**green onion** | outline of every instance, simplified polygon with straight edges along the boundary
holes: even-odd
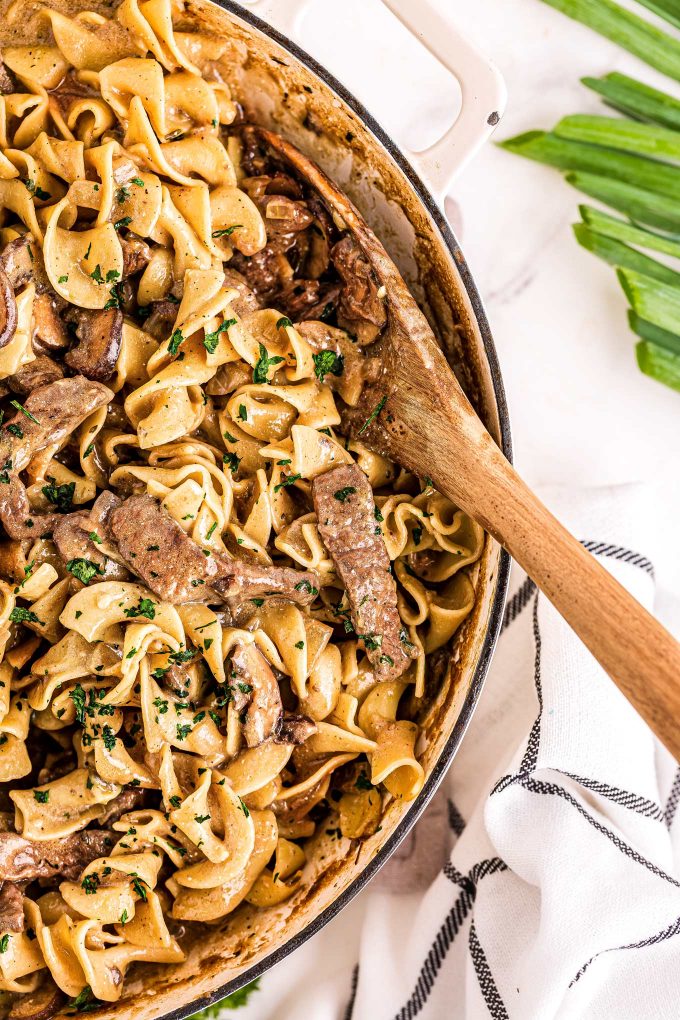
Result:
[[[656,345],[664,347],[680,355],[680,335],[675,334],[661,328],[641,318],[631,309],[629,309],[629,324],[632,331],[638,335],[641,339],[649,341]]]
[[[671,286],[680,287],[680,273],[669,268],[656,260],[641,253],[619,241],[597,233],[583,223],[574,224],[573,230],[579,244],[601,259],[616,267],[630,269]]]
[[[671,287],[630,270],[620,269],[617,275],[634,311],[642,319],[671,333],[680,333],[680,289]]]
[[[639,368],[643,373],[676,390],[680,391],[680,354],[676,354],[663,347],[654,344],[648,341],[640,341],[636,346],[636,355]]]
[[[583,172],[612,180],[612,184],[619,181],[644,190],[680,199],[680,169],[645,157],[618,152],[612,149],[561,138],[553,133],[533,131],[499,143],[504,149],[562,170]]]
[[[605,177],[584,173],[575,173],[566,175],[566,180],[576,188],[586,194],[607,204],[628,216],[631,220],[653,226],[671,233],[680,231],[680,202],[671,199],[620,181],[609,180]]]
[[[680,28],[680,9],[677,0],[637,0],[651,11],[677,28]]]
[[[651,66],[675,79],[680,81],[680,41],[611,0],[543,0],[550,6],[589,27],[640,58]],[[659,6],[664,0],[654,0]]]
[[[566,116],[552,130],[558,137],[611,148],[621,151],[650,156],[657,159],[680,160],[680,134],[675,130],[622,118],[615,118],[596,115],[577,115]]]
[[[613,72],[602,78],[585,77],[581,79],[582,83],[603,97],[608,104],[621,112],[629,114],[636,118],[660,124],[665,127],[680,129],[680,101],[665,93],[617,72]]]
[[[657,234],[605,213],[600,210],[588,205],[580,205],[579,211],[584,222],[593,230],[602,235],[675,257],[680,258],[680,240]]]

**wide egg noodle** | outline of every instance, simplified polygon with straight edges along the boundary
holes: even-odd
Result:
[[[251,911],[296,902],[323,831],[356,841],[376,833],[386,804],[415,797],[424,783],[413,705],[426,704],[426,659],[449,643],[475,604],[474,569],[485,540],[480,528],[432,487],[341,432],[341,407],[360,400],[365,357],[351,332],[327,322],[329,306],[286,315],[286,297],[256,300],[241,273],[252,258],[293,288],[307,260],[313,284],[324,283],[322,218],[292,256],[297,224],[285,224],[305,200],[304,190],[283,171],[255,177],[239,131],[225,131],[240,112],[218,70],[229,42],[178,28],[181,5],[165,0],[124,0],[110,19],[88,10],[73,17],[46,8],[40,16],[52,37],[38,46],[16,45],[2,53],[17,90],[0,95],[0,242],[22,246],[32,268],[15,276],[16,324],[0,353],[0,371],[18,415],[33,386],[16,383],[43,369],[71,376],[67,358],[82,339],[80,314],[105,315],[121,329],[113,367],[103,378],[112,398],[84,415],[75,431],[23,457],[21,479],[32,514],[55,514],[55,527],[7,541],[0,551],[0,779],[8,785],[7,834],[32,846],[90,839],[97,845],[74,871],[27,883],[23,896],[25,930],[0,932],[0,989],[14,997],[34,990],[49,977],[64,995],[116,1002],[131,964],[181,962],[181,926],[219,921],[246,904]],[[105,494],[115,503],[134,494],[151,496],[207,558],[237,558],[261,572],[284,566],[313,571],[319,587],[306,607],[268,592],[231,607],[200,588],[178,606],[160,598],[113,543],[97,499]],[[389,557],[404,640],[414,657],[398,680],[379,680],[367,654],[366,636],[354,633],[349,600],[321,535],[312,497],[314,480],[343,465],[360,467],[373,489],[376,529]],[[248,714],[275,691],[286,711],[263,740],[253,743]],[[40,347],[35,334],[47,303],[64,327],[64,336],[42,321]],[[72,514],[73,535],[59,528],[59,515]],[[254,664],[248,677],[234,668],[240,658]]]

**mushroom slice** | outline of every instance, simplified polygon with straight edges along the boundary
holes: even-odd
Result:
[[[0,264],[0,349],[8,345],[14,336],[17,324],[17,305],[12,285],[4,269]]]
[[[81,342],[65,356],[65,362],[73,370],[93,380],[103,381],[109,378],[115,370],[122,341],[123,315],[118,308],[98,310],[78,309],[77,314],[77,322],[76,335]]]
[[[252,694],[246,713],[244,728],[244,735],[248,748],[256,747],[271,736],[279,725],[282,712],[282,704],[278,684],[269,664],[255,644],[238,643],[232,655],[232,668],[237,676],[236,685],[241,692]]]

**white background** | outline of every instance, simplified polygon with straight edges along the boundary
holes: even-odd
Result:
[[[635,481],[649,483],[653,511],[649,545],[659,581],[658,614],[675,623],[675,596],[680,590],[680,550],[677,521],[680,504],[680,395],[639,374],[634,357],[634,337],[627,328],[626,303],[612,270],[576,245],[569,225],[577,219],[579,196],[556,171],[511,155],[488,143],[454,184],[454,225],[486,305],[502,368],[511,415],[516,465],[532,485],[590,486]],[[628,54],[536,0],[427,0],[427,4],[446,14],[497,63],[508,85],[508,107],[494,137],[499,140],[532,128],[551,128],[563,114],[604,109],[578,79],[618,69],[680,95],[679,89]],[[413,41],[376,0],[310,0],[297,40],[353,90],[398,142],[422,145],[442,134],[458,92],[447,74]],[[295,0],[276,0],[272,21],[295,5]]]

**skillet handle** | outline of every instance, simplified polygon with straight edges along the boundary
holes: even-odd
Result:
[[[446,18],[433,9],[427,0],[414,4],[412,0],[381,0],[384,4],[439,62],[458,80],[462,95],[461,110],[455,121],[442,138],[423,151],[417,152],[407,150],[407,156],[441,206],[454,179],[493,132],[505,109],[507,93],[504,81],[497,67],[487,58]]]
[[[455,177],[492,133],[505,108],[506,90],[503,79],[496,67],[465,38],[451,22],[433,9],[428,0],[382,0],[383,4],[422,45],[458,80],[462,95],[461,109],[453,124],[436,143],[421,152],[405,149],[406,155],[437,201],[441,206]],[[239,0],[247,8],[254,7],[258,16],[292,39],[297,40],[301,19],[311,0]]]

